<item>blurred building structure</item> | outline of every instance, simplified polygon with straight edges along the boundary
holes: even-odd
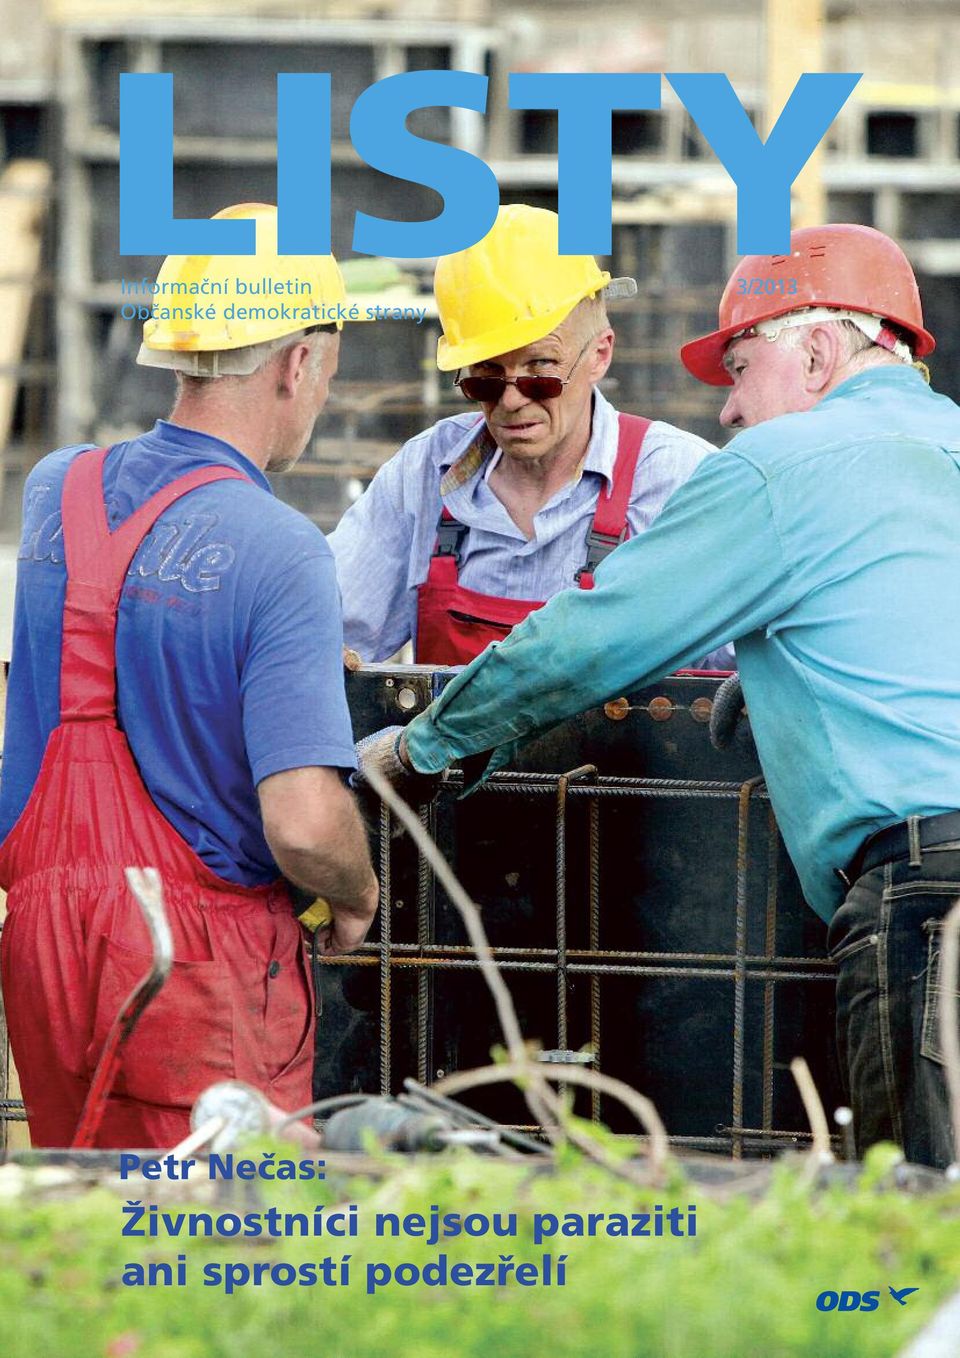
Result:
[[[45,23],[14,0],[0,0],[0,161],[30,155],[51,161],[54,173],[43,271],[35,288],[33,319],[16,377],[20,391],[3,463],[7,481],[6,526],[14,523],[17,479],[46,449],[69,439],[112,440],[166,412],[172,392],[171,374],[133,368],[138,324],[120,319],[120,279],[152,275],[158,260],[118,258],[118,76],[121,71],[170,71],[175,76],[175,199],[178,216],[206,216],[232,201],[275,198],[275,82],[278,71],[329,71],[333,74],[334,249],[348,258],[354,210],[407,219],[430,216],[440,208],[436,193],[367,168],[349,145],[346,125],[355,97],[373,81],[399,71],[451,67],[490,75],[489,115],[447,109],[422,109],[410,122],[415,133],[463,145],[492,164],[504,200],[556,206],[556,116],[507,109],[506,82],[509,71],[724,71],[759,127],[764,127],[771,54],[795,41],[772,1],[677,0],[667,8],[642,0],[594,4],[447,0],[327,0],[308,5],[272,0],[174,0],[150,7],[125,0],[48,0]],[[858,4],[823,0],[822,69],[866,73],[826,139],[820,167],[826,219],[872,224],[901,239],[919,272],[928,322],[940,342],[932,365],[937,387],[960,398],[960,83],[952,58],[960,32],[960,0],[874,0]],[[664,80],[661,111],[614,114],[613,271],[637,276],[641,295],[615,309],[618,349],[609,384],[621,408],[667,419],[718,440],[718,394],[688,378],[675,357],[683,340],[712,326],[720,287],[735,259],[734,192],[729,178]],[[432,365],[436,322],[362,326],[346,335],[339,384],[309,458],[277,490],[329,528],[377,465],[417,429],[460,407],[461,399]],[[429,302],[429,262],[403,264],[424,297]]]

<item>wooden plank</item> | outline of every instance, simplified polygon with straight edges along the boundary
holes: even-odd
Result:
[[[35,287],[39,274],[42,243],[42,227],[47,208],[51,174],[49,165],[39,160],[19,159],[10,162],[0,177],[0,239],[4,244],[3,268],[0,272],[0,457],[9,439],[19,378],[11,369],[21,360]]]

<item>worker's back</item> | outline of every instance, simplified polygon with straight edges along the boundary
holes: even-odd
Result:
[[[353,750],[341,737],[347,728],[340,670],[340,631],[334,563],[321,534],[309,520],[274,498],[264,474],[232,447],[214,438],[161,421],[152,432],[112,448],[104,466],[104,487],[111,529],[167,482],[201,466],[223,465],[240,469],[250,480],[221,482],[192,491],[161,516],[133,559],[120,600],[116,640],[119,715],[151,799],[214,873],[245,886],[267,882],[278,872],[263,836],[255,787],[262,778],[286,768],[313,765],[353,767]],[[0,802],[0,833],[7,834],[30,795],[49,734],[59,721],[59,663],[65,581],[60,515],[63,480],[78,448],[67,448],[47,456],[30,475],[26,490]],[[317,599],[328,600],[326,633],[316,627]]]
[[[851,378],[810,412],[771,420],[738,436],[728,448],[761,475],[782,565],[777,579],[760,569],[769,587],[768,624],[738,641],[737,650],[755,735],[782,830],[796,862],[842,866],[869,832],[913,813],[922,815],[960,808],[960,408],[929,390],[916,371],[881,365]],[[812,904],[829,915],[824,886],[804,881]]]

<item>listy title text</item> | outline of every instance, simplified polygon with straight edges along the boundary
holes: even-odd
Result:
[[[355,100],[350,119],[350,139],[360,158],[379,172],[432,188],[444,199],[443,211],[428,221],[401,222],[355,212],[352,248],[361,254],[421,258],[451,253],[471,246],[491,229],[499,204],[499,185],[489,165],[461,148],[420,138],[409,131],[405,120],[416,109],[447,106],[487,113],[488,79],[474,72],[436,70],[394,74],[371,85]],[[802,74],[766,142],[762,141],[727,77],[720,73],[674,74],[666,77],[737,187],[738,251],[765,254],[789,252],[791,186],[861,77],[858,73]],[[509,108],[521,110],[553,110],[558,118],[558,203],[561,253],[609,254],[611,249],[612,156],[611,119],[614,111],[660,109],[660,74],[533,73],[509,75]],[[250,220],[175,219],[173,208],[173,76],[166,74],[123,73],[120,77],[120,254],[125,255],[202,254],[249,255],[255,253],[255,223]],[[279,250],[284,254],[311,255],[331,253],[331,75],[322,73],[280,73],[277,77],[277,189]]]

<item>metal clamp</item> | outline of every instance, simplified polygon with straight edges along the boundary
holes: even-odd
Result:
[[[626,535],[626,526],[619,534],[603,533],[591,526],[586,536],[586,542],[587,554],[585,563],[576,573],[575,578],[578,583],[584,574],[593,574],[597,567],[624,539]]]
[[[456,520],[441,520],[437,528],[437,543],[434,554],[438,556],[452,556],[459,559],[462,543],[468,530],[467,526]]]

